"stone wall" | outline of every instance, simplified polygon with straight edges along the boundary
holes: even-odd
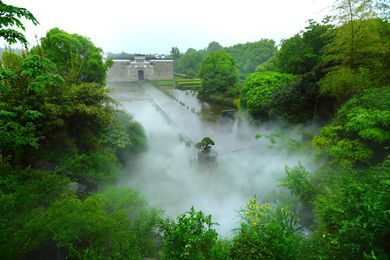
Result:
[[[150,64],[153,64],[154,70],[153,76],[153,80],[173,80],[173,61],[171,60],[152,60],[151,59]]]
[[[173,80],[173,60],[154,60],[148,61],[140,59],[135,59],[137,60],[131,62],[124,60],[115,60],[113,65],[107,72],[107,81],[112,82],[133,82],[139,80],[139,71],[142,71],[145,80]]]
[[[122,60],[114,60],[113,66],[107,70],[107,81],[114,82],[127,82],[131,81],[128,69],[129,64],[130,66],[130,61]]]

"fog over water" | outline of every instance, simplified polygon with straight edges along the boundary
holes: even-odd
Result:
[[[282,147],[287,145],[277,143],[273,146],[267,138],[254,139],[256,134],[263,135],[278,132],[282,132],[298,141],[302,141],[302,135],[298,131],[283,129],[274,124],[270,124],[254,127],[242,119],[237,123],[205,122],[199,118],[207,112],[202,104],[194,96],[181,93],[174,93],[179,99],[179,103],[159,90],[147,84],[142,87],[136,85],[111,83],[112,95],[126,111],[130,112],[143,126],[147,136],[149,147],[148,151],[133,158],[125,169],[119,185],[129,186],[145,195],[150,205],[162,208],[167,216],[175,217],[188,210],[193,206],[207,214],[212,214],[214,221],[221,225],[216,228],[222,236],[229,236],[232,229],[239,227],[240,216],[238,212],[250,198],[256,195],[259,200],[272,200],[271,195],[280,189],[277,184],[284,173],[285,165],[294,166],[300,163],[309,170],[316,169],[312,154],[293,153]],[[212,137],[216,144],[213,148],[219,153],[216,163],[198,163],[196,155],[196,149],[192,146],[188,145],[178,136],[179,132],[187,136],[195,142],[206,136]],[[159,104],[175,123],[170,123],[156,107],[155,102]],[[187,104],[182,106],[180,102]],[[283,138],[284,142],[289,138]]]

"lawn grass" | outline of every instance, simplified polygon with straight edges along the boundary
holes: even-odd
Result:
[[[190,79],[184,78],[175,74],[175,79],[173,80],[168,80],[152,81],[153,86],[157,87],[164,86],[170,86],[183,90],[191,90],[198,91],[200,88],[202,83],[201,79]]]
[[[158,81],[152,81],[152,85],[155,86],[172,86],[176,83],[172,80],[160,80]]]

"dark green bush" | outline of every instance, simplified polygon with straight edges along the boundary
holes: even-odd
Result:
[[[335,104],[335,99],[325,95],[320,95],[318,83],[316,83],[322,75],[321,73],[311,72],[301,77],[297,80],[288,84],[284,87],[278,88],[273,92],[265,106],[267,110],[269,117],[275,119],[281,118],[290,122],[297,123],[310,121],[315,123],[322,120],[328,120],[334,115],[336,107]]]
[[[323,173],[325,176],[325,182],[321,184],[326,188],[322,189],[321,193],[315,200],[315,210],[323,236],[328,237],[329,243],[330,253],[337,258],[358,259],[363,259],[364,254],[370,255],[372,251],[379,259],[388,253],[388,244],[387,239],[390,235],[390,218],[389,214],[390,202],[389,184],[390,174],[390,161],[386,160],[382,164],[378,166],[360,170],[354,170],[350,168],[332,168]]]
[[[241,88],[241,92],[240,103],[241,107],[249,112],[253,116],[259,118],[268,116],[266,106],[270,99],[273,93],[278,89],[284,87],[293,81],[295,78],[293,75],[274,72],[257,72],[248,75]]]
[[[120,166],[115,155],[112,151],[104,150],[100,151],[78,154],[64,159],[63,163],[56,168],[60,172],[64,172],[72,176],[77,179],[81,177],[85,176],[97,183],[113,183],[116,179],[119,173]]]
[[[49,231],[50,237],[61,247],[65,247],[68,251],[69,256],[81,259],[116,259],[123,258],[140,259],[143,257],[155,257],[157,253],[156,233],[154,231],[159,218],[159,211],[148,207],[143,197],[133,190],[124,188],[120,189],[113,188],[102,193],[90,196],[86,199],[82,200],[72,197],[57,201],[48,210],[45,217],[46,227]]]

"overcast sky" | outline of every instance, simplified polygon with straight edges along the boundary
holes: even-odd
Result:
[[[239,43],[251,42],[266,38],[273,39],[278,43],[281,39],[290,37],[304,28],[308,19],[320,20],[331,11],[332,0],[201,0],[109,0],[17,0],[11,1],[5,0],[4,3],[26,8],[33,13],[40,23],[37,27],[28,22],[26,36],[30,42],[35,43],[34,35],[42,38],[48,30],[54,27],[58,27],[70,33],[76,33],[90,38],[96,46],[100,47],[106,52],[155,53],[163,54],[169,52],[172,46],[177,46],[182,52],[191,47],[197,49],[203,49],[212,41],[216,41],[225,46],[229,46]]]

